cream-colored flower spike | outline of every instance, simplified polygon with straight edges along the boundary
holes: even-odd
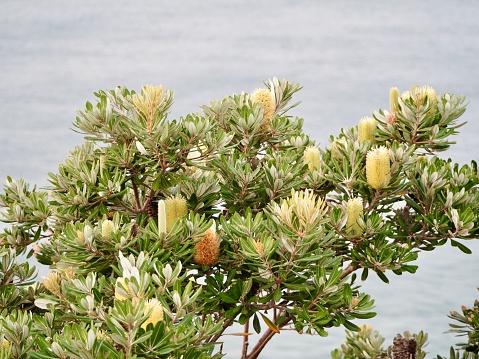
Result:
[[[373,188],[378,190],[385,187],[389,184],[390,178],[390,161],[389,150],[385,146],[382,146],[372,149],[367,153],[366,160],[366,175],[368,184]]]
[[[273,118],[276,110],[276,106],[274,93],[269,89],[256,89],[251,95],[251,100],[256,103],[263,105],[263,116],[265,120],[269,120]]]
[[[113,221],[109,220],[104,220],[106,221],[103,221],[101,230],[102,236],[103,238],[108,240],[112,239],[115,228]]]
[[[10,348],[11,344],[7,339],[3,339],[1,343],[0,344],[0,350],[4,349],[8,350]]]
[[[399,109],[398,101],[399,99],[399,92],[398,88],[394,87],[390,89],[390,113],[394,113],[398,111]]]
[[[121,291],[125,291],[127,294],[131,295],[131,291],[127,285],[124,277],[120,277],[116,279],[115,290],[115,299],[122,301],[126,300],[129,298],[128,297],[123,295]]]
[[[159,200],[158,203],[158,222],[159,234],[166,234],[167,230],[167,224],[166,207],[165,200]]]
[[[375,143],[376,125],[376,121],[374,118],[370,117],[363,117],[359,122],[359,129],[358,138],[359,142],[370,141],[371,143]]]
[[[308,165],[309,170],[312,171],[316,170],[320,170],[321,165],[320,158],[320,152],[318,148],[314,146],[310,146],[305,149],[304,154],[304,164]]]
[[[357,198],[352,198],[348,200],[347,205],[347,220],[346,229],[349,234],[356,235],[360,235],[364,232],[358,223],[358,219],[363,218],[363,202],[361,198],[355,197]]]
[[[144,314],[150,313],[149,317],[147,319],[140,327],[146,330],[148,325],[151,324],[155,326],[158,322],[163,321],[163,308],[161,304],[156,298],[149,299],[145,306]]]
[[[165,201],[166,221],[166,230],[169,231],[172,227],[175,220],[184,216],[188,214],[188,209],[186,199],[180,195],[175,196],[167,198]]]

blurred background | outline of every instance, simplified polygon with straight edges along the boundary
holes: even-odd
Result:
[[[47,186],[47,172],[54,172],[73,147],[82,143],[82,135],[69,130],[78,110],[83,110],[86,101],[95,101],[93,91],[112,89],[119,85],[139,91],[144,84],[162,84],[176,93],[170,119],[199,111],[199,106],[233,93],[252,91],[274,76],[301,84],[305,88],[293,99],[303,103],[289,113],[305,119],[305,129],[320,146],[328,146],[330,135],[337,135],[343,126],[356,126],[360,118],[380,108],[388,108],[390,86],[397,86],[402,93],[413,85],[430,85],[439,93],[464,94],[471,103],[462,119],[468,122],[456,137],[457,144],[441,156],[450,157],[462,164],[478,159],[479,113],[479,3],[474,0],[449,1],[437,0],[391,2],[376,0],[365,2],[350,0],[332,2],[297,0],[223,2],[219,1],[94,1],[26,0],[19,2],[3,2],[0,18],[0,177],[24,178],[32,184]],[[469,256],[448,245],[433,252],[420,254],[418,274],[391,277],[388,286],[371,276],[362,288],[376,299],[377,317],[367,322],[384,335],[388,346],[396,334],[408,330],[415,332],[423,329],[429,333],[429,357],[447,353],[449,347],[460,340],[451,334],[443,334],[448,328],[450,310],[459,310],[462,303],[469,307],[479,295],[479,240],[466,243],[474,252]],[[274,338],[263,354],[262,358],[328,358],[330,351],[344,341],[344,329],[333,329],[328,338],[284,332]],[[241,338],[228,337],[224,347],[229,357],[239,357]],[[48,271],[41,268],[40,277]]]

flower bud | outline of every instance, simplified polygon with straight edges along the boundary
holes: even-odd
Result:
[[[321,163],[320,160],[320,153],[319,149],[314,146],[310,146],[305,149],[304,154],[304,164],[308,165],[309,170],[312,171],[316,170],[320,170]]]
[[[144,314],[150,313],[149,317],[147,319],[140,327],[146,330],[148,325],[151,324],[155,326],[158,322],[163,321],[163,308],[161,304],[156,298],[152,298],[146,303],[144,311]]]
[[[159,200],[158,203],[158,222],[159,234],[166,234],[167,230],[167,227],[166,222],[167,224],[166,215],[166,208],[165,201],[163,200]]]
[[[401,96],[402,99],[412,98],[416,106],[418,107],[422,105],[425,99],[427,99],[430,105],[430,110],[429,108],[428,114],[430,115],[434,114],[436,110],[437,100],[436,92],[432,87],[428,86],[421,87],[414,85],[410,91],[404,92]]]
[[[104,220],[102,224],[102,237],[107,240],[111,240],[113,236],[115,229],[114,223],[110,220]]]
[[[148,153],[145,148],[141,142],[137,140],[136,143],[135,143],[138,150],[142,155],[147,155]]]
[[[347,205],[347,220],[346,229],[349,234],[356,235],[360,236],[363,232],[362,228],[358,225],[358,219],[362,219],[363,215],[363,203],[361,198],[355,197],[357,198],[352,198],[348,200]]]
[[[389,150],[385,146],[381,146],[371,150],[367,153],[366,160],[366,173],[367,181],[370,186],[375,189],[380,189],[387,186],[390,180],[390,163]]]
[[[399,97],[399,92],[398,88],[394,87],[393,86],[390,90],[390,113],[394,113],[398,111],[399,109],[398,101]]]
[[[370,141],[371,143],[375,143],[376,124],[376,120],[374,118],[370,117],[365,117],[360,120],[359,125],[359,131],[358,138],[359,142]]]
[[[176,219],[180,218],[187,215],[188,211],[187,202],[183,197],[178,195],[174,197],[170,197],[165,200],[166,222],[166,230],[169,231],[172,227]]]
[[[202,238],[195,246],[194,260],[197,264],[202,265],[212,265],[218,260],[220,251],[220,244],[216,234],[212,229],[208,229],[204,234]]]

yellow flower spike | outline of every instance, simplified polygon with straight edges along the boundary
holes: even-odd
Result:
[[[272,119],[276,110],[276,107],[274,95],[271,90],[267,89],[257,89],[252,93],[251,98],[253,102],[263,105],[263,116],[266,121]]]
[[[393,86],[390,90],[390,112],[393,113],[397,112],[399,109],[398,101],[399,99],[399,92],[398,88],[394,87]]]
[[[99,340],[105,340],[111,344],[113,344],[114,343],[111,337],[107,334],[101,330],[98,330],[96,334],[96,338]]]
[[[175,220],[187,215],[188,213],[188,209],[186,199],[180,195],[175,196],[167,198],[165,201],[166,221],[166,230],[169,231],[172,227]]]
[[[363,142],[368,140],[372,143],[375,143],[376,125],[376,121],[374,118],[370,117],[365,117],[360,120],[359,125],[359,131],[358,138],[359,142]]]
[[[109,220],[105,220],[102,224],[102,230],[101,228],[102,237],[107,240],[111,240],[113,236],[114,230],[115,232],[115,227],[113,221]]]
[[[115,299],[122,301],[129,299],[118,291],[119,288],[123,289],[129,294],[131,294],[131,292],[128,286],[126,285],[125,278],[121,277],[117,278],[115,286]]]
[[[146,330],[148,325],[151,324],[155,326],[158,322],[163,321],[163,308],[161,304],[156,298],[149,299],[145,306],[144,314],[150,313],[149,317],[147,319],[140,327]]]
[[[3,339],[2,342],[1,344],[0,342],[0,350],[4,349],[8,350],[10,348],[11,344],[7,339]]]
[[[159,200],[158,203],[158,222],[159,234],[166,234],[167,230],[166,208],[166,205],[164,200]]]
[[[276,111],[276,103],[275,96],[273,91],[268,89],[257,89],[251,94],[251,98],[252,102],[257,103],[263,106],[263,122],[259,130],[264,133],[268,132],[270,129],[270,122],[274,115]]]
[[[195,247],[194,260],[197,264],[202,265],[212,265],[218,260],[220,251],[220,244],[216,234],[212,229],[208,229],[203,235],[201,240],[196,243]]]
[[[357,198],[352,198],[348,200],[347,205],[347,218],[346,229],[349,234],[356,235],[360,235],[364,232],[358,223],[358,219],[363,218],[363,202],[361,198],[355,197]]]
[[[310,146],[305,149],[304,154],[304,164],[307,164],[310,171],[319,170],[320,170],[321,165],[320,158],[320,153],[319,149],[314,146]]]
[[[44,287],[48,290],[53,294],[59,297],[61,293],[61,289],[60,285],[61,281],[61,277],[59,273],[55,272],[50,272],[43,282]]]
[[[389,150],[385,146],[381,146],[371,150],[367,153],[366,160],[366,175],[368,184],[373,188],[377,190],[385,187],[389,184],[390,178],[390,161]]]

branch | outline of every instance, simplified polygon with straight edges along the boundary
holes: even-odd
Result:
[[[360,268],[360,265],[352,265],[350,264],[342,273],[340,277],[340,279],[343,279],[350,274]]]
[[[224,322],[220,331],[215,335],[208,340],[206,341],[209,343],[216,342],[223,334],[226,329],[231,325],[234,320],[236,316],[233,317],[228,319]]]
[[[247,357],[247,351],[249,344],[249,323],[250,319],[248,319],[244,325],[244,330],[243,345],[241,359],[246,359]]]
[[[261,338],[259,340],[249,355],[246,356],[246,359],[257,359],[259,355],[266,345],[272,338],[276,333],[270,329],[268,328]],[[282,328],[290,322],[292,318],[288,316],[286,316],[284,321],[278,328]]]

